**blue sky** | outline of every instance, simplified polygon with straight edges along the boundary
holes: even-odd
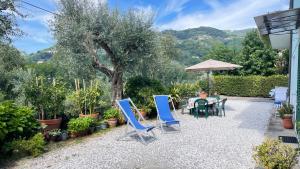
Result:
[[[234,30],[255,27],[255,23],[253,17],[259,15],[269,12],[288,9],[289,0],[99,0],[107,4],[112,8],[116,7],[122,10],[125,10],[129,8],[134,8],[148,12],[153,12],[155,15],[155,22],[154,27],[158,30],[172,29],[176,30],[180,30],[202,26],[211,26],[219,29]],[[13,44],[19,49],[27,53],[31,53],[52,46],[55,42],[48,22],[53,19],[53,15],[20,2],[18,4],[21,11],[28,16],[24,19],[17,18],[18,26],[26,33],[23,37],[14,38]],[[57,11],[57,7],[56,2],[59,0],[23,0],[53,12]]]

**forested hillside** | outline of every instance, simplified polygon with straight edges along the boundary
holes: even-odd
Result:
[[[189,65],[194,64],[199,62],[199,59],[207,54],[212,47],[225,44],[224,45],[237,51],[241,49],[242,44],[241,43],[245,36],[247,32],[248,32],[254,29],[235,30],[231,31],[227,30],[220,30],[215,28],[209,27],[198,27],[200,28],[195,28],[183,30],[182,31],[168,30],[162,32],[163,35],[169,35],[173,36],[176,40],[177,46],[180,50],[181,56],[178,61],[185,65]]]
[[[186,66],[193,64],[198,63],[200,58],[206,55],[212,47],[223,44],[238,51],[241,47],[241,43],[247,32],[251,31],[253,29],[236,30],[230,31],[232,30],[220,30],[215,28],[209,27],[200,27],[198,28],[188,29],[180,31],[172,30],[166,30],[161,32],[163,36],[170,36],[175,39],[177,49],[179,50],[179,58],[176,60],[181,64]],[[29,59],[34,62],[41,61],[45,61],[51,58],[53,54],[53,48],[48,48],[29,55]]]

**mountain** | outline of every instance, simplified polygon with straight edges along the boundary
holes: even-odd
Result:
[[[50,59],[53,55],[55,51],[54,52],[54,47],[49,47],[51,48],[48,48],[38,51],[34,53],[29,54],[27,57],[28,60],[32,62],[44,62]]]
[[[199,62],[200,59],[207,54],[212,47],[219,44],[224,44],[229,47],[233,48],[235,50],[240,50],[242,41],[246,34],[253,29],[233,30],[220,30],[215,28],[209,27],[198,27],[200,28],[195,28],[177,31],[175,30],[167,30],[160,32],[164,35],[169,35],[173,36],[176,40],[178,49],[182,52],[178,62],[184,65],[191,65]],[[52,47],[37,52],[29,55],[29,60],[33,62],[43,62],[48,60],[52,57],[54,52],[54,48]]]
[[[185,65],[189,65],[193,64],[198,63],[201,58],[207,54],[212,47],[219,44],[223,44],[236,50],[240,50],[242,41],[247,33],[254,29],[234,30],[220,30],[215,28],[209,27],[198,27],[200,28],[195,28],[177,31],[175,30],[168,30],[162,31],[162,35],[170,35],[175,38],[177,42],[177,46],[181,51],[181,57],[180,62]]]

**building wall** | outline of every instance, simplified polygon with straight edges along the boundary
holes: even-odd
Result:
[[[294,107],[296,112],[295,113],[295,118],[298,122],[300,119],[300,90],[298,90],[296,89],[298,88],[300,89],[300,72],[299,74],[300,69],[299,48],[299,28],[298,30],[294,30],[292,36],[292,42],[290,50],[291,50],[290,55],[291,63],[290,61],[291,66],[290,79],[290,102]],[[291,8],[299,8],[300,6],[300,0],[291,0]]]
[[[297,88],[298,64],[298,59],[299,41],[299,35],[298,31],[293,31],[292,38],[291,53],[290,51],[291,56],[290,57],[291,61],[290,64],[291,62],[290,83],[290,103],[296,107],[297,105]]]

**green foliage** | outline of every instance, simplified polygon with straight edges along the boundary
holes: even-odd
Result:
[[[207,55],[206,54],[202,60],[205,60],[212,59],[227,62],[231,63],[236,54],[235,51],[228,47],[223,44],[218,44],[214,46],[209,50],[209,51]]]
[[[146,77],[138,76],[129,78],[125,86],[125,94],[126,96],[131,98],[135,104],[140,105],[144,105],[149,107],[152,109],[156,108],[155,107],[153,100],[153,95],[163,94],[166,90],[158,80],[151,79]]]
[[[197,28],[188,29],[181,31],[167,30],[162,33],[165,33],[170,34],[174,36],[179,39],[185,39],[194,38],[196,36],[202,35],[206,35],[216,37],[220,37],[225,38],[229,36],[224,31],[210,27],[201,27]]]
[[[294,108],[292,107],[294,106],[288,103],[284,103],[280,109],[278,109],[278,111],[280,115],[281,119],[282,118],[286,115],[292,115],[293,114],[293,110]]]
[[[90,114],[94,113],[94,109],[97,104],[98,106],[100,101],[100,97],[103,93],[103,92],[100,87],[100,82],[98,81],[91,81],[91,83],[89,87],[84,91],[84,98],[86,102],[86,106],[88,107],[89,111]]]
[[[49,136],[60,136],[62,133],[61,129],[54,129],[48,132]]]
[[[283,144],[281,141],[277,140],[267,139],[260,145],[256,147],[255,146],[254,152],[255,150],[253,157],[256,162],[259,166],[264,167],[270,169],[290,169],[295,165],[296,161],[296,157],[297,153],[294,148],[289,145]]]
[[[37,77],[38,76],[42,76],[47,78],[51,78],[51,79],[56,77],[57,75],[57,66],[49,62],[45,62],[43,63],[33,64],[26,66],[30,69],[33,69]]]
[[[237,63],[243,67],[239,70],[240,74],[245,75],[260,75],[267,76],[275,74],[276,69],[275,68],[275,59],[277,55],[277,52],[270,47],[265,45],[264,44],[259,37],[258,32],[256,31],[252,31],[248,33],[247,34],[242,43],[243,46],[241,52],[239,56],[235,58],[235,63]]]
[[[175,102],[179,102],[185,97],[190,97],[195,96],[196,92],[200,91],[200,88],[199,83],[175,83],[169,87],[169,92],[174,100]]]
[[[89,128],[90,127],[95,123],[93,118],[87,117],[81,118],[83,117],[78,117],[80,118],[75,118],[71,119],[68,123],[68,131],[72,133],[75,133],[87,131]]]
[[[45,147],[46,142],[45,142],[43,134],[39,133],[38,133],[28,140],[23,139],[15,140],[14,140],[10,143],[8,145],[11,150],[17,153],[23,154],[26,155],[30,155],[34,157],[36,157],[43,153],[45,150],[44,145]]]
[[[82,113],[85,114],[85,107],[87,108],[86,109],[89,113],[90,114],[94,113],[96,106],[97,108],[101,107],[102,108],[108,106],[106,105],[110,102],[109,93],[108,95],[109,90],[105,84],[97,80],[92,80],[91,82],[90,80],[90,85],[84,89],[85,88],[80,88],[80,84],[77,84],[78,88],[76,91],[71,92],[69,95],[68,94],[64,103],[65,109],[65,114],[72,117],[75,117]]]
[[[27,59],[29,62],[33,62],[35,63],[39,61],[43,61],[45,64],[47,60],[48,61],[52,58],[54,54],[54,49],[55,51],[54,47],[50,47],[52,48],[48,48],[41,50],[40,50],[34,53],[31,53],[27,58]]]
[[[216,92],[223,95],[234,96],[242,96],[259,97],[257,96],[264,97],[268,97],[271,89],[275,88],[275,86],[287,86],[288,84],[288,77],[283,75],[263,76],[225,76],[221,75],[223,76],[215,76],[213,77],[214,81],[213,87]]]
[[[104,117],[103,115],[104,119],[106,119],[107,120],[113,118],[119,118],[120,114],[120,111],[118,109],[114,108],[111,108],[109,109],[104,112]]]
[[[19,35],[21,34],[21,31],[15,26],[17,26],[16,19],[17,16],[23,17],[23,16],[16,8],[15,0],[4,0],[0,1],[0,24],[1,22],[0,31],[0,41],[11,41],[10,36]]]
[[[117,10],[110,10],[107,6],[102,3],[96,4],[90,1],[74,0],[59,0],[60,10],[53,23],[54,29],[54,34],[59,47],[68,51],[71,56],[79,55],[83,57],[71,57],[74,59],[83,59],[87,61],[90,60],[90,65],[96,70],[104,74],[109,79],[112,81],[112,100],[114,101],[122,96],[123,85],[123,73],[131,70],[146,58],[151,58],[156,44],[156,33],[153,31],[152,26],[153,21],[151,16],[147,16],[135,10],[131,10],[120,12]]]
[[[211,49],[218,45],[225,46],[233,50],[235,54],[231,57],[235,57],[239,52],[242,47],[241,43],[247,32],[251,31],[254,29],[249,29],[234,31],[229,31],[219,30],[214,28],[208,27],[200,27],[191,29],[177,31],[173,30],[167,30],[162,32],[163,35],[170,35],[175,37],[177,41],[175,46],[178,48],[180,55],[176,60],[180,63],[186,66],[189,66],[200,62],[200,60],[205,60],[202,58],[214,50]]]
[[[25,60],[21,54],[17,49],[10,45],[3,44],[0,42],[0,89],[6,96],[6,99],[13,99],[15,96],[12,91],[13,87],[14,87],[10,80],[12,79],[15,70],[23,68],[25,64]]]
[[[78,117],[80,113],[81,115],[83,108],[84,110],[84,94],[83,90],[78,90],[80,91],[74,91],[70,93],[70,94],[66,96],[66,99],[64,103],[65,111],[64,113],[68,116],[71,117]]]
[[[62,113],[64,108],[63,103],[65,99],[66,92],[65,88],[65,84],[59,79],[49,79],[45,80],[44,77],[36,77],[36,79],[32,81],[29,82],[25,87],[25,91],[26,101],[33,105],[40,115],[39,116],[40,119],[51,119],[56,118],[57,113]]]
[[[33,110],[27,107],[15,105],[12,101],[8,101],[0,103],[0,143],[11,141],[13,139],[24,138],[28,138],[30,137],[37,132],[40,126],[36,119],[35,119]]]
[[[289,68],[289,50],[285,50],[281,52],[280,52],[276,58],[276,62],[275,65],[276,69],[276,73],[281,74],[288,74]]]

